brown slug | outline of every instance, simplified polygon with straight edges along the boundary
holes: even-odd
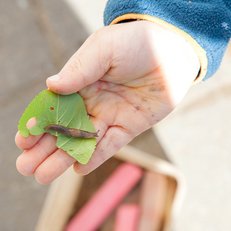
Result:
[[[58,132],[64,135],[69,137],[82,138],[93,138],[98,137],[98,131],[96,132],[90,132],[78,129],[65,127],[65,126],[55,124],[51,124],[45,127],[46,132],[47,131],[50,130]]]

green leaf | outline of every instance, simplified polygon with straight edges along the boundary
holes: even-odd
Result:
[[[27,137],[31,134],[32,135],[39,135],[45,133],[45,127],[51,124],[61,125],[66,127],[79,129],[91,132],[95,132],[95,129],[92,123],[89,119],[83,100],[80,95],[76,93],[69,95],[59,95],[52,92],[48,90],[44,90],[37,95],[27,107],[19,121],[18,126],[19,131],[22,136]],[[56,146],[63,150],[76,159],[79,163],[84,164],[88,163],[91,156],[95,149],[96,143],[96,138],[78,138],[68,137],[60,133],[52,131],[48,131],[51,135],[57,136]],[[37,122],[35,126],[30,129],[26,127],[28,120],[33,117],[35,117]]]

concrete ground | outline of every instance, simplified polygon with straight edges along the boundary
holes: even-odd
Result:
[[[87,34],[85,30],[70,10],[66,3],[62,1],[51,0],[47,1],[33,0],[28,1],[24,0],[0,0],[0,78],[1,82],[0,87],[0,127],[1,127],[0,140],[0,230],[5,231],[29,231],[33,230],[46,194],[48,187],[39,185],[32,177],[24,177],[18,174],[15,167],[15,161],[20,152],[16,147],[14,143],[14,136],[17,129],[17,122],[26,106],[37,92],[45,88],[45,79],[50,75],[55,74],[76,49],[80,46],[87,36]]]
[[[81,44],[86,38],[88,33],[100,26],[102,8],[104,0],[92,1],[88,0],[84,1],[66,0],[68,1],[42,0],[1,0],[0,5],[0,70],[1,74],[0,97],[0,119],[1,123],[0,144],[0,230],[7,231],[19,230],[26,231],[32,231],[35,224],[48,188],[37,184],[33,178],[20,176],[15,170],[15,160],[20,152],[14,145],[14,135],[17,129],[17,121],[25,107],[35,94],[45,87],[44,81],[46,77],[57,72],[67,59]],[[231,192],[231,148],[230,144],[231,130],[231,109],[230,105],[231,97],[231,56],[228,52],[221,69],[213,79],[197,85],[193,87],[181,105],[169,116],[154,128],[166,152],[180,168],[187,180],[188,188],[182,211],[175,230],[182,231],[220,230],[225,231],[231,230],[230,212],[231,208],[230,196]],[[70,4],[72,10],[67,6],[66,1]],[[94,11],[99,13],[90,14]]]

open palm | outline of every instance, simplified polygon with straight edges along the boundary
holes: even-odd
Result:
[[[89,38],[67,63],[57,76],[48,79],[47,84],[50,89],[61,94],[68,94],[79,91],[85,102],[90,117],[99,133],[96,149],[88,165],[81,165],[63,151],[55,146],[55,138],[48,134],[24,138],[17,133],[16,137],[16,144],[24,150],[17,160],[17,169],[24,175],[35,175],[38,182],[46,184],[53,180],[74,163],[75,171],[85,174],[93,170],[114,154],[136,136],[152,126],[166,116],[184,96],[198,73],[199,63],[194,51],[188,43],[178,35],[159,26],[148,22],[133,22],[107,27],[102,29]],[[27,126],[32,126],[36,121],[32,119]]]

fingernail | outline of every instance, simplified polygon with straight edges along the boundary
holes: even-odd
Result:
[[[56,81],[60,80],[60,76],[58,75],[54,75],[50,77],[49,76],[48,80],[55,81]]]
[[[33,116],[33,118],[29,119],[26,125],[28,129],[29,129],[35,126],[36,124],[36,120]]]

